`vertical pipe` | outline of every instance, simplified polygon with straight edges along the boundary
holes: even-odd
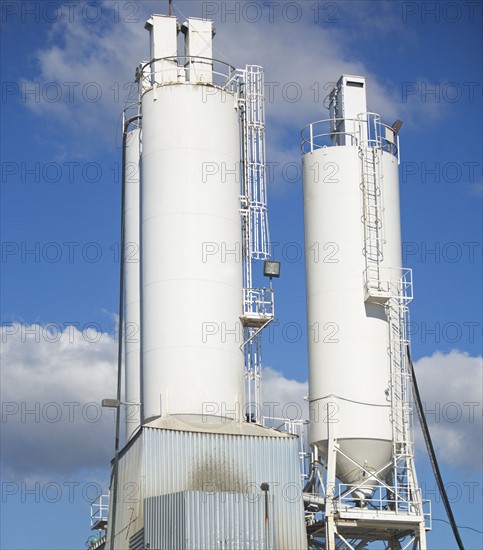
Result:
[[[120,439],[120,408],[122,384],[122,364],[124,304],[124,264],[125,252],[124,248],[125,242],[125,177],[127,128],[132,121],[141,117],[136,116],[126,120],[123,116],[122,164],[122,177],[121,182],[122,186],[121,199],[121,224],[120,247],[119,297],[118,348],[117,381],[117,392],[116,397],[119,404],[116,410],[115,451],[114,459],[110,482],[112,506],[111,511],[112,521],[110,531],[110,549],[114,550],[117,501],[117,492]]]
[[[140,367],[140,247],[140,218],[139,209],[140,177],[140,128],[136,127],[126,133],[124,157],[124,254],[123,268],[124,272],[124,294],[125,344],[125,419],[126,443],[140,425],[141,376]]]
[[[265,515],[264,519],[265,541],[265,546],[266,550],[270,548],[269,525],[269,502],[268,498],[269,484],[267,483],[262,483],[260,487],[264,494],[264,506],[265,510],[264,511]]]

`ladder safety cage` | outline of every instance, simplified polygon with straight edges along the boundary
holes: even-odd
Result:
[[[274,301],[272,288],[257,288],[253,282],[253,264],[257,261],[271,259],[269,236],[266,181],[264,91],[264,75],[262,67],[248,64],[241,74],[239,90],[239,99],[242,127],[242,172],[240,196],[243,249],[243,310],[241,318],[244,329],[244,340],[242,346],[245,356],[245,377],[247,389],[247,422],[261,422],[261,377],[262,373],[261,332],[274,319]]]
[[[414,447],[411,439],[410,390],[410,372],[406,352],[409,341],[407,330],[409,323],[409,304],[413,298],[412,270],[399,267],[389,267],[384,264],[384,247],[385,243],[383,222],[384,212],[382,156],[385,151],[398,157],[398,148],[397,135],[394,129],[381,123],[379,115],[372,113],[364,113],[358,116],[359,124],[358,144],[361,169],[361,185],[363,214],[362,218],[363,228],[365,266],[363,281],[366,302],[383,304],[388,322],[389,339],[388,350],[390,369],[388,396],[391,406],[392,441],[393,445],[391,476],[391,485],[377,491],[371,505],[380,512],[386,509],[400,514],[421,516],[424,522],[428,517],[423,511],[424,502],[417,482],[414,461]]]
[[[264,76],[262,67],[248,65],[245,70],[243,97],[244,102],[243,123],[243,161],[242,198],[249,212],[249,257],[254,260],[270,259],[266,183],[265,134],[264,96]]]

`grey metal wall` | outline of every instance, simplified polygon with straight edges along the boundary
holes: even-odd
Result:
[[[260,531],[260,509],[264,508],[264,494],[260,488],[261,483],[269,483],[270,531],[270,548],[281,550],[307,549],[297,442],[296,437],[265,437],[212,433],[202,433],[148,428],[144,427],[120,459],[115,548],[120,550],[129,549],[129,538],[144,527],[146,534],[154,529],[166,530],[181,529],[181,522],[189,522],[187,529],[206,529],[208,521],[219,521],[220,513],[224,518],[231,513],[233,526],[238,524],[255,546],[245,546],[241,536],[236,535],[219,548],[267,548],[256,545]],[[215,507],[211,516],[205,508],[204,518],[197,526],[196,499],[193,492],[203,493],[206,505]],[[179,500],[182,496],[171,496],[172,512],[167,514],[166,501],[150,498],[184,492],[189,491],[191,496],[184,496],[184,504]],[[148,517],[144,517],[144,503],[149,511]]]
[[[273,523],[271,519],[273,512],[273,503],[268,502],[268,519],[265,521],[265,499],[238,493],[212,493],[193,491],[187,491],[145,499],[145,520],[146,524],[145,541],[152,548],[170,550],[240,549],[253,550],[262,550],[273,547]]]

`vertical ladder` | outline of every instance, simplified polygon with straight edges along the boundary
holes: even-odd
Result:
[[[242,162],[241,207],[243,250],[243,313],[241,318],[244,326],[244,341],[242,346],[245,356],[246,401],[249,405],[247,421],[259,422],[261,414],[261,379],[262,375],[261,332],[273,319],[273,293],[262,288],[254,288],[252,269],[254,261],[270,259],[266,184],[264,94],[264,75],[261,67],[248,64],[243,72],[243,86],[241,95],[242,129]]]
[[[406,510],[411,513],[418,513],[423,514],[421,496],[417,483],[410,429],[410,408],[409,404],[410,384],[410,374],[406,350],[409,343],[407,332],[409,310],[407,304],[412,297],[411,280],[407,280],[403,275],[393,298],[388,301],[388,315],[390,327],[391,382],[391,400],[393,435],[394,481],[396,488],[396,498],[398,509]],[[413,506],[421,506],[421,510],[415,510]],[[410,269],[406,273],[410,275]],[[405,291],[409,290],[409,294]]]
[[[389,342],[390,368],[390,386],[394,476],[393,482],[395,487],[395,508],[399,511],[409,511],[407,503],[413,501],[412,462],[412,452],[409,439],[408,374],[405,349],[408,342],[406,338],[406,319],[408,308],[404,301],[404,296],[396,289],[393,297],[389,299],[387,305],[390,335]]]
[[[412,298],[412,288],[411,271],[400,268],[389,268],[383,264],[384,255],[383,251],[384,241],[382,217],[384,210],[382,194],[382,148],[379,117],[366,114],[359,117],[359,154],[361,161],[361,181],[363,216],[363,251],[365,258],[365,273],[366,301],[383,304],[387,315],[389,335],[390,385],[391,416],[393,451],[393,474],[395,509],[402,512],[407,511],[412,513],[417,512],[409,507],[422,500],[418,492],[414,465],[412,444],[410,440],[409,396],[409,371],[406,354],[406,347],[409,343],[406,331],[408,314],[408,304]]]
[[[366,289],[369,293],[381,290],[381,263],[384,257],[383,252],[384,241],[382,217],[384,212],[381,190],[383,181],[382,168],[382,148],[379,134],[380,130],[380,120],[378,116],[368,113],[359,115],[359,154],[361,161],[361,181],[362,199],[363,244],[363,253],[365,258],[366,274]]]
[[[263,70],[260,66],[247,65],[245,71],[243,134],[243,172],[242,195],[242,208],[248,210],[247,245],[248,258],[252,260],[269,259],[269,241],[266,184],[264,93],[264,79]]]
[[[377,284],[380,278],[379,269],[380,262],[383,260],[383,241],[382,220],[381,187],[382,175],[380,169],[380,158],[381,152],[380,147],[370,147],[363,143],[360,147],[360,153],[362,169],[363,213],[364,235],[364,246],[363,250],[366,261],[366,265],[370,282]]]
[[[404,335],[405,329],[404,319],[406,306],[401,303],[400,297],[397,295],[389,299],[387,307],[388,309],[388,315],[390,336],[389,341],[390,369],[391,375],[390,382],[393,436],[393,443],[395,446],[395,451],[401,448],[406,440],[406,411],[407,389],[407,379],[404,367],[405,346],[407,342]]]
[[[359,155],[361,159],[361,183],[363,206],[363,214],[362,218],[364,234],[363,250],[366,270],[365,277],[366,291],[369,301],[384,302],[389,326],[390,386],[391,407],[394,453],[395,457],[406,454],[405,444],[408,436],[407,400],[408,372],[405,362],[406,334],[407,297],[405,284],[403,280],[402,270],[382,267],[384,242],[382,217],[384,210],[381,191],[383,175],[381,170],[382,160],[382,145],[380,135],[380,122],[378,117],[366,114],[359,117]]]

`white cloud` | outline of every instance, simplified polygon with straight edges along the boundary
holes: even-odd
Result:
[[[308,403],[305,399],[308,393],[308,386],[307,382],[301,382],[291,379],[286,378],[282,373],[269,367],[263,368],[262,395],[262,399],[264,414],[269,417],[282,418],[288,418],[294,420],[302,420],[308,418]]]
[[[16,324],[1,328],[1,392],[2,402],[1,457],[4,473],[12,478],[70,474],[74,472],[102,466],[107,470],[113,452],[115,427],[113,410],[100,408],[102,398],[115,396],[116,388],[115,366],[117,345],[109,335],[95,332],[81,332],[71,325],[62,331],[54,326]]]
[[[483,390],[482,371],[482,357],[470,357],[466,352],[454,350],[447,354],[436,352],[431,356],[422,358],[414,365],[422,402],[439,462],[455,467],[479,470],[483,461],[482,420],[482,394]],[[421,453],[425,449],[421,434],[417,430],[416,441]]]
[[[117,344],[110,335],[103,333],[82,333],[70,325],[61,331],[51,326],[15,324],[1,329],[1,390],[2,404],[1,455],[4,477],[27,479],[47,475],[66,476],[89,470],[107,471],[114,444],[114,412],[100,407],[102,398],[115,396],[116,382]],[[441,463],[466,469],[479,468],[482,460],[482,421],[481,412],[482,386],[481,359],[458,351],[447,354],[437,353],[419,360],[415,366],[421,393],[435,446]],[[308,419],[308,407],[305,397],[308,392],[308,383],[286,378],[282,373],[268,367],[263,370],[262,398],[265,414],[277,418]],[[419,434],[417,440],[420,454],[424,452],[424,444]]]
[[[414,365],[423,404],[438,459],[441,464],[464,469],[480,469],[483,458],[482,394],[483,390],[482,371],[482,357],[470,357],[466,352],[455,350],[447,354],[436,352],[431,356],[422,358]],[[267,367],[263,373],[263,403],[273,402],[278,404],[271,407],[280,417],[284,407],[288,414],[293,416],[297,411],[303,410],[303,418],[308,418],[308,408],[304,397],[308,391],[308,384],[285,378],[283,374]],[[415,424],[415,436],[418,456],[427,452],[419,427]],[[269,408],[265,404],[265,412]]]
[[[27,106],[37,115],[61,125],[59,135],[65,138],[64,129],[78,142],[84,144],[83,148],[74,148],[68,152],[71,156],[81,157],[88,154],[88,144],[116,146],[116,126],[119,134],[121,112],[127,102],[137,101],[137,89],[132,83],[136,66],[146,57],[148,49],[147,35],[142,23],[131,23],[120,21],[114,24],[103,19],[97,24],[88,23],[85,18],[78,16],[70,22],[60,21],[53,25],[50,35],[50,42],[35,52],[38,71],[34,77],[24,78],[21,89],[40,90],[37,94],[28,93],[25,97]]]
[[[324,20],[331,15],[327,13],[320,13],[316,24],[314,11],[307,2],[291,3],[299,6],[300,17],[294,12],[285,12],[282,5],[275,3],[270,10],[267,2],[262,5],[263,17],[255,23],[253,9],[244,13],[243,2],[184,2],[176,6],[180,21],[184,20],[184,15],[201,16],[210,9],[217,29],[213,56],[243,68],[248,62],[264,66],[266,73],[266,106],[270,160],[277,162],[299,160],[300,129],[310,122],[328,117],[323,101],[335,81],[344,73],[365,75],[368,83],[368,101],[370,109],[379,112],[391,123],[397,116],[409,122],[419,119],[424,109],[425,118],[438,116],[433,107],[419,102],[401,103],[400,91],[395,85],[385,82],[369,68],[363,56],[363,47],[356,48],[348,36],[352,36],[351,25],[366,26],[372,42],[399,28],[399,14],[384,2],[378,7],[378,15],[384,14],[384,25],[367,25],[374,9],[370,2],[360,2],[354,15],[352,3],[341,5],[334,24],[324,24]],[[89,23],[84,17],[75,17],[72,22],[61,21],[52,26],[51,40],[35,52],[38,69],[36,76],[24,79],[28,87],[38,82],[42,91],[39,102],[31,95],[27,95],[27,105],[34,112],[59,122],[82,146],[68,151],[72,155],[87,155],[86,149],[102,142],[115,145],[115,132],[125,100],[135,88],[130,86],[137,64],[148,56],[148,34],[142,26],[149,13],[163,11],[165,6],[144,2],[138,4],[134,18],[121,17],[114,23],[112,10],[105,9],[99,23]],[[57,90],[55,84],[62,90],[61,101],[51,101]],[[410,39],[402,33],[398,40],[399,46]],[[123,3],[119,3],[120,15],[128,16]],[[71,89],[67,83],[77,83]],[[70,100],[69,88],[75,101]],[[131,94],[130,101],[135,100],[135,94]]]

